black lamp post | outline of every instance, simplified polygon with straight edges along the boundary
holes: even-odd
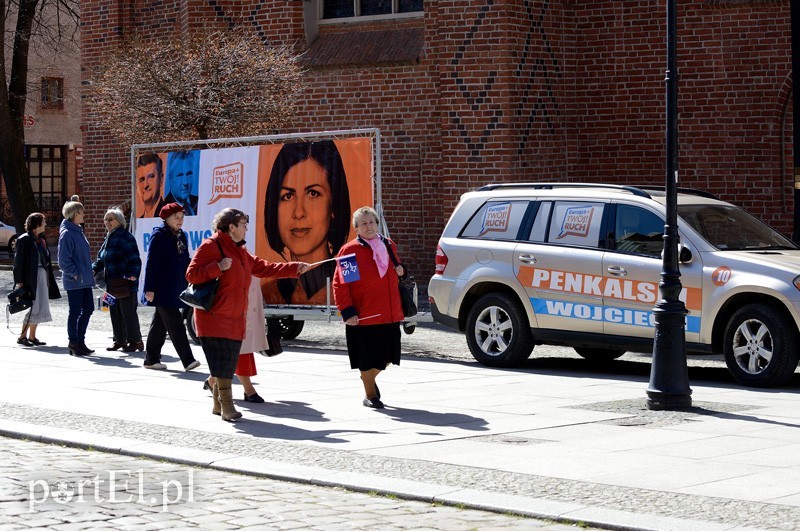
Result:
[[[676,40],[677,36],[677,0],[667,0],[667,23],[666,118],[666,218],[661,279],[659,286],[660,298],[654,309],[655,333],[650,380],[647,391],[647,408],[653,410],[676,410],[691,408],[691,390],[688,384],[688,374],[685,339],[685,317],[688,312],[679,297],[682,288],[678,263],[677,190],[678,169],[677,162],[678,137]]]
[[[793,221],[794,223],[792,240],[796,243],[800,243],[800,3],[791,0],[790,5],[791,29],[791,54],[793,98],[793,161],[794,189],[793,193],[794,205]]]

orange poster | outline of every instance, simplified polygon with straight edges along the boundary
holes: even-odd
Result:
[[[373,206],[373,157],[370,138],[356,138],[333,141],[297,142],[260,146],[258,187],[256,205],[255,236],[255,254],[272,262],[299,261],[312,263],[335,257],[343,244],[355,237],[351,221],[352,212],[363,206]],[[337,263],[332,260],[311,270],[297,279],[287,279],[262,281],[265,304],[325,305],[327,301],[326,280],[332,277]]]

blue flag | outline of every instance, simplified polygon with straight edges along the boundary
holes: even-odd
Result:
[[[355,253],[354,253],[343,256],[339,257],[338,256],[337,261],[341,269],[342,277],[345,283],[357,281],[360,279],[360,275],[357,264]]]

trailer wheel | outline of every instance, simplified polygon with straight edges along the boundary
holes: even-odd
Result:
[[[200,343],[199,339],[196,333],[194,322],[194,313],[193,308],[189,307],[184,311],[184,316],[186,329],[189,336],[194,343],[199,345]]]
[[[278,334],[281,338],[281,339],[288,340],[294,339],[299,336],[304,326],[304,321],[299,320],[295,320],[293,316],[284,316],[286,317],[272,318],[268,318],[267,321],[268,331],[274,334]]]

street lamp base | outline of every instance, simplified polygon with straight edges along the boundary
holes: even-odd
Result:
[[[692,408],[691,390],[688,390],[688,394],[685,393],[674,395],[647,390],[648,397],[646,404],[648,410],[688,410]]]

